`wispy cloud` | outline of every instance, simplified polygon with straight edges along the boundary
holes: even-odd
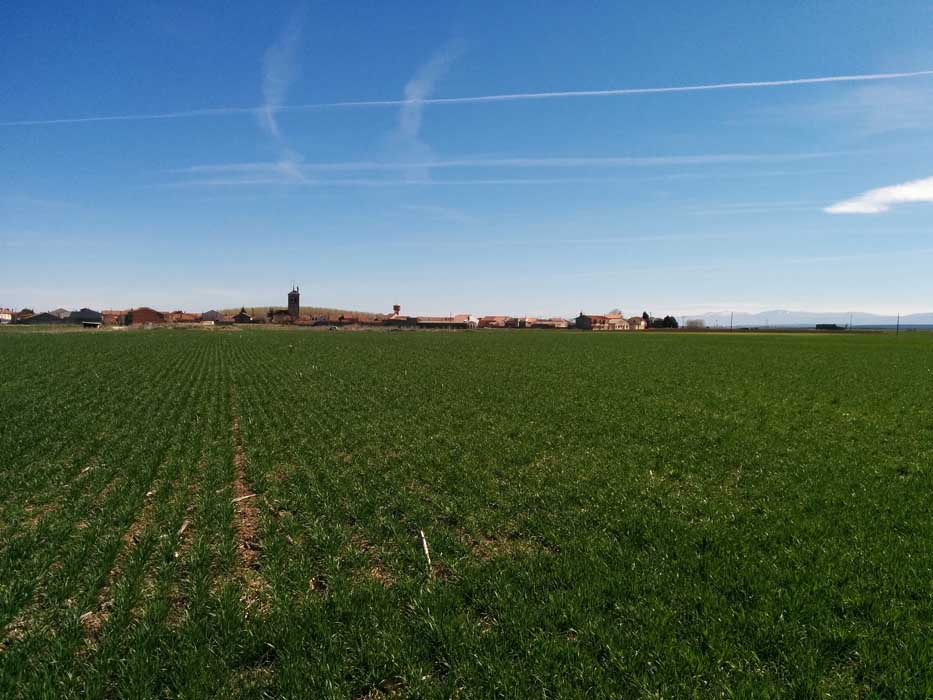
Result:
[[[439,241],[424,240],[412,241],[411,246],[423,248],[432,245],[442,246],[446,245],[487,248],[509,247],[526,248],[562,247],[585,245],[589,246],[598,245],[616,247],[639,243],[711,240],[745,238],[746,234],[718,232],[679,234],[660,234],[586,237],[572,236],[549,238],[520,238],[516,239],[504,238],[490,239],[486,238],[470,239],[447,239]]]
[[[398,127],[392,138],[392,144],[399,157],[408,164],[406,168],[409,179],[427,179],[429,174],[427,162],[433,159],[431,149],[422,139],[420,134],[423,118],[424,105],[434,90],[438,81],[447,73],[451,64],[463,50],[459,43],[450,43],[420,68],[404,88],[404,100],[400,102],[399,122]]]
[[[854,91],[855,110],[860,110],[859,116],[862,121],[862,130],[869,135],[908,130],[929,129],[933,128],[933,94],[929,88],[922,89],[904,84],[875,84],[863,86]]]
[[[765,212],[788,211],[812,211],[819,207],[819,202],[791,201],[775,201],[771,202],[748,202],[713,204],[691,208],[691,213],[703,215],[732,215],[755,214]]]
[[[262,91],[265,103],[257,113],[260,127],[276,140],[280,151],[280,158],[273,165],[274,172],[285,181],[301,182],[305,179],[300,167],[302,156],[289,147],[280,130],[276,116],[282,105],[288,90],[300,73],[300,69],[297,58],[300,39],[304,22],[305,10],[301,5],[293,14],[279,38],[264,54],[262,68]]]
[[[406,136],[417,137],[419,133],[421,125],[423,106],[433,92],[437,82],[447,73],[451,64],[463,50],[459,43],[451,43],[420,68],[415,75],[406,85],[404,90],[405,100],[401,102],[402,108],[400,114],[400,129]]]
[[[644,156],[572,157],[458,158],[440,159],[420,162],[400,161],[391,162],[385,161],[317,162],[304,163],[300,166],[304,172],[344,171],[349,172],[376,171],[397,171],[415,167],[454,169],[485,168],[541,168],[634,167],[733,164],[761,162],[813,160],[848,154],[846,152],[828,152],[725,154]],[[195,165],[178,171],[191,174],[210,173],[231,173],[266,172],[278,170],[278,164],[266,162],[210,164]]]
[[[886,212],[894,205],[913,203],[933,203],[933,176],[900,184],[869,190],[855,197],[836,203],[825,208],[825,212],[833,214],[873,214]]]
[[[262,89],[264,103],[257,113],[260,124],[268,133],[277,139],[282,139],[275,114],[282,106],[288,90],[301,71],[297,60],[298,49],[303,23],[303,12],[299,9],[292,17],[277,41],[264,54],[262,66]]]
[[[636,95],[765,88],[891,80],[926,77],[933,75],[933,70],[832,76],[764,81],[711,83],[694,85],[541,92],[527,92],[440,98],[429,98],[426,93],[413,98],[408,95],[403,100],[357,100],[291,105],[280,104],[274,107],[274,112],[293,111],[306,111],[347,108],[378,107],[399,107],[416,101],[419,107],[430,104],[454,104],[580,98],[587,97],[591,98]],[[267,111],[266,106],[254,107],[225,107],[184,110],[159,113],[72,117],[6,121],[0,123],[3,127],[87,123],[92,122],[173,119],[244,114],[260,114]]]
[[[695,155],[576,157],[462,158],[386,161],[354,161],[329,163],[267,162],[202,164],[171,171],[188,176],[192,179],[169,184],[168,187],[230,187],[248,185],[291,185],[297,183],[324,186],[391,186],[403,184],[423,184],[452,185],[511,184],[602,183],[623,182],[615,177],[508,178],[480,179],[474,178],[431,181],[426,175],[429,169],[463,170],[480,169],[529,169],[540,170],[641,168],[646,167],[710,166],[736,164],[751,164],[763,162],[806,161],[845,155],[849,152],[824,151],[805,153],[727,153]],[[321,179],[321,173],[358,173],[400,172],[406,176],[400,179],[352,178]],[[422,177],[412,176],[420,172]]]
[[[470,178],[432,180],[425,175],[430,169],[467,170],[527,169],[542,170],[588,169],[593,170],[637,167],[706,166],[781,161],[806,161],[846,154],[837,152],[811,152],[776,154],[723,154],[622,157],[568,157],[458,158],[416,161],[365,161],[318,163],[291,163],[292,171],[286,170],[282,162],[263,162],[196,165],[173,171],[192,178],[167,185],[171,187],[228,187],[254,185],[292,185],[296,183],[321,186],[394,186],[406,184],[435,184],[441,186],[515,184],[601,183],[626,182],[619,178],[595,175],[574,177]],[[321,173],[358,173],[399,172],[405,175],[401,178],[366,178],[357,177],[321,178]],[[414,177],[420,170],[425,176]]]
[[[399,178],[390,179],[366,178],[306,179],[298,181],[291,177],[271,175],[267,177],[239,177],[195,179],[155,185],[158,189],[177,189],[223,187],[264,186],[351,187],[437,186],[441,187],[460,186],[515,185],[595,184],[629,184],[627,180],[595,177],[517,178],[445,179],[446,180]]]
[[[860,84],[842,93],[790,105],[766,105],[758,112],[769,122],[785,124],[791,121],[803,124],[823,123],[849,126],[857,136],[867,137],[901,131],[933,129],[933,93],[928,86],[918,82],[885,82],[870,84]]]

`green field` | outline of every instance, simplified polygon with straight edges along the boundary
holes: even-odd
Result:
[[[932,697],[933,693],[933,335],[585,334],[573,332],[361,333],[165,330],[53,334],[0,331],[0,698],[424,697],[439,698]],[[433,564],[429,570],[419,533],[424,532]]]

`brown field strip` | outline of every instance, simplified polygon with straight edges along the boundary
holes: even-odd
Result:
[[[259,606],[260,612],[264,610],[261,600],[268,585],[260,572],[260,555],[259,530],[260,518],[259,509],[256,503],[257,495],[251,490],[246,471],[246,457],[243,447],[240,429],[240,419],[231,393],[231,434],[233,445],[234,478],[233,482],[234,532],[239,561],[235,574],[243,587],[242,599],[247,611]]]

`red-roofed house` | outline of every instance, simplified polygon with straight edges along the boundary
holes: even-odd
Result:
[[[172,323],[196,323],[200,321],[200,315],[195,313],[188,313],[178,310],[167,313],[168,321]]]
[[[127,325],[158,324],[165,323],[166,317],[164,313],[155,310],[149,307],[141,307],[130,310],[127,314]]]
[[[598,331],[609,329],[609,320],[607,316],[603,315],[597,315],[585,314],[581,311],[580,315],[575,320],[575,324],[578,329]]]
[[[127,310],[110,310],[104,310],[101,312],[102,322],[105,325],[126,325]]]
[[[519,324],[518,319],[510,316],[485,316],[479,319],[478,327],[483,328],[517,328]]]

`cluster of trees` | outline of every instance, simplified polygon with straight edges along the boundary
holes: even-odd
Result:
[[[648,328],[672,328],[677,329],[679,325],[675,317],[668,315],[662,318],[650,316],[646,310],[642,315],[642,317],[646,322]]]

